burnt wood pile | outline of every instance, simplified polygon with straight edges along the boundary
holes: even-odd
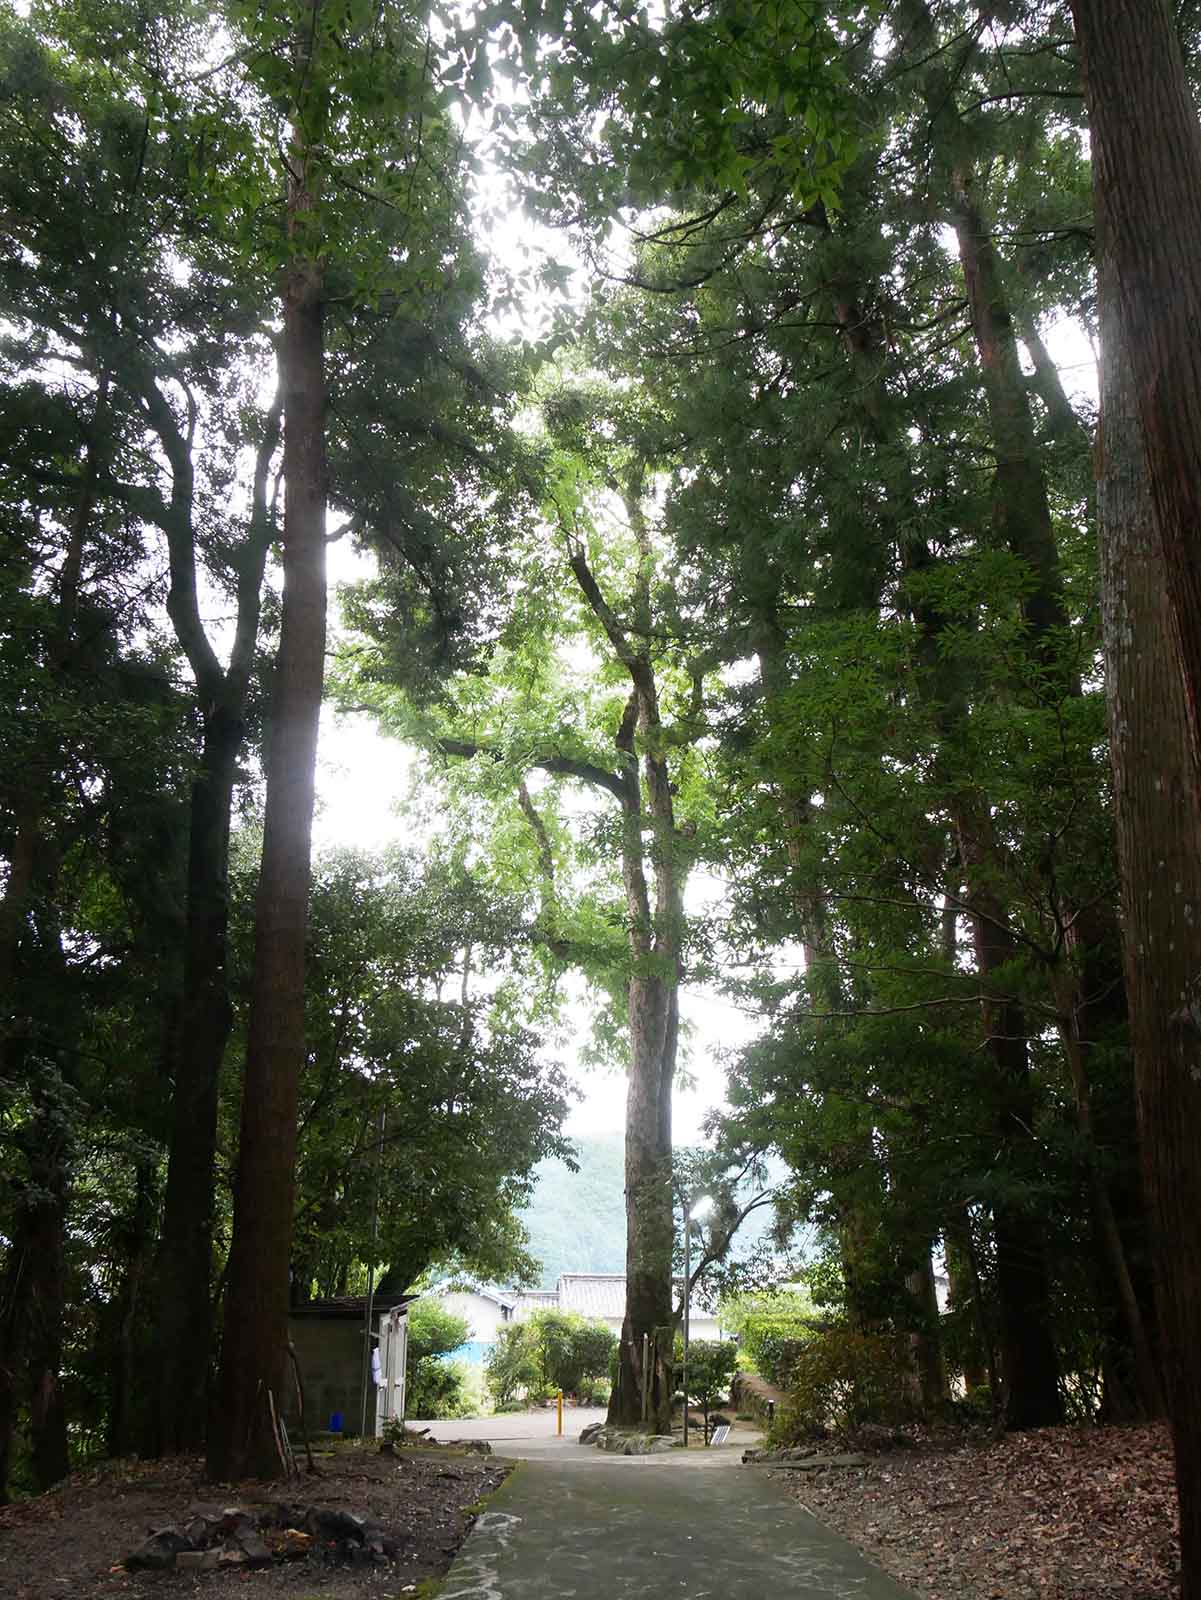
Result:
[[[221,1509],[196,1508],[181,1521],[151,1530],[145,1541],[122,1561],[125,1569],[189,1570],[194,1571],[262,1567],[300,1559],[326,1566],[368,1567],[385,1565],[402,1555],[408,1537],[376,1522],[343,1511],[283,1503],[270,1503],[258,1506],[238,1506]]]

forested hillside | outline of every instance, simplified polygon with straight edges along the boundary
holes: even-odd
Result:
[[[579,1170],[573,1173],[562,1160],[544,1160],[535,1170],[535,1187],[529,1204],[518,1216],[529,1235],[528,1253],[541,1265],[537,1285],[553,1289],[560,1273],[573,1271],[615,1273],[625,1272],[624,1141],[620,1134],[574,1139]]]
[[[624,1140],[620,1134],[572,1138],[579,1170],[573,1173],[562,1158],[547,1158],[535,1168],[533,1193],[527,1206],[516,1214],[529,1235],[528,1252],[541,1266],[538,1285],[553,1289],[561,1271],[623,1273],[627,1270],[624,1197]],[[731,1249],[732,1258],[745,1260],[767,1244],[774,1215],[769,1205],[752,1213],[740,1226]],[[786,1173],[780,1163],[770,1164],[765,1175],[774,1183],[786,1182]],[[739,1191],[744,1201],[755,1191],[753,1185]]]

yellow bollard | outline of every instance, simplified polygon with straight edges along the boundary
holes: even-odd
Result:
[[[557,1436],[561,1437],[563,1433],[563,1392],[560,1390],[557,1395]]]

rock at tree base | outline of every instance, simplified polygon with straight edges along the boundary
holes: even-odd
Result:
[[[629,1455],[642,1455],[662,1453],[681,1447],[681,1442],[672,1435],[659,1435],[601,1424],[585,1429],[580,1442],[594,1444],[597,1448],[608,1452]]]

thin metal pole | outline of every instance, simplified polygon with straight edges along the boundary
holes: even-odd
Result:
[[[365,1299],[365,1312],[363,1348],[360,1438],[366,1437],[367,1403],[369,1380],[371,1373],[371,1343],[374,1300],[374,1247],[378,1238],[380,1190],[381,1184],[382,1154],[386,1124],[387,1107],[381,1107],[377,1148],[377,1155],[373,1201],[371,1241],[373,1247],[371,1260],[368,1264],[367,1293]]]
[[[688,1203],[684,1209],[684,1262],[685,1266],[683,1296],[683,1446],[687,1450],[689,1438],[688,1382],[688,1370],[690,1319],[690,1241],[691,1219]]]
[[[649,1343],[648,1336],[645,1332],[642,1336],[641,1385],[641,1420],[644,1425],[647,1419],[649,1387]]]

